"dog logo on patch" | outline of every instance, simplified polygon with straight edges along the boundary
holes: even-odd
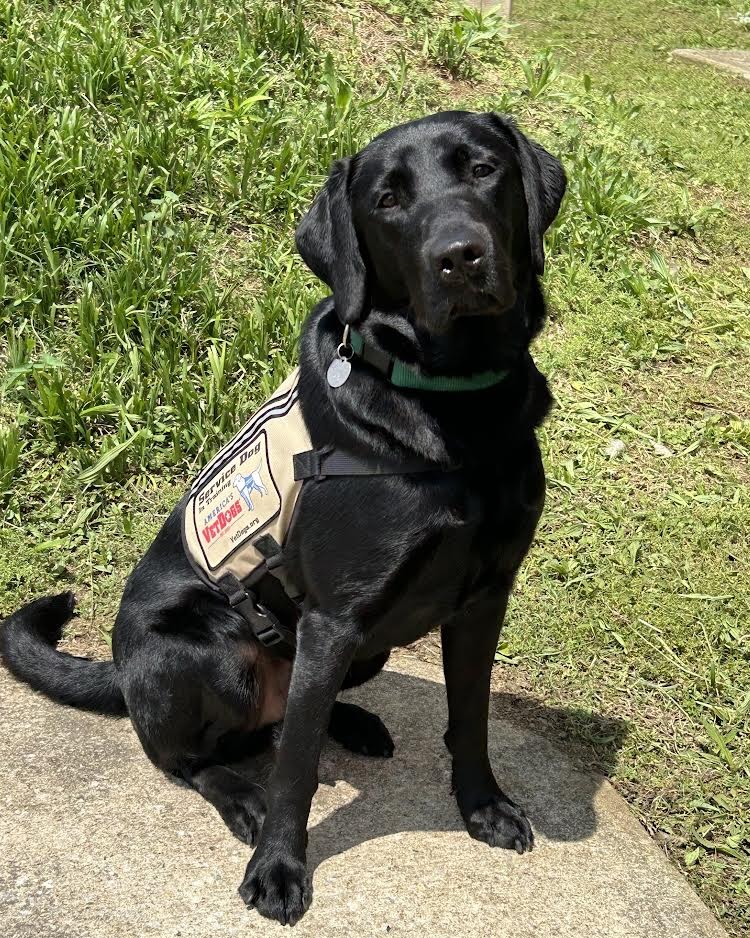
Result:
[[[256,492],[262,497],[267,494],[267,490],[261,478],[260,473],[262,461],[256,469],[251,471],[249,475],[242,473],[235,474],[234,484],[250,511],[254,510],[253,501],[251,497],[252,493]]]

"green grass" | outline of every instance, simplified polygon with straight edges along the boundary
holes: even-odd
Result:
[[[535,352],[559,402],[542,435],[551,487],[539,538],[520,576],[498,657],[503,681],[558,715],[556,728],[580,757],[610,773],[641,819],[735,936],[750,933],[750,554],[750,276],[749,92],[739,81],[668,58],[670,48],[692,45],[750,45],[750,30],[735,18],[748,3],[671,0],[516,0],[514,27],[420,0],[269,2],[265,0],[117,0],[46,2],[0,0],[0,500],[0,577],[3,613],[42,592],[75,585],[83,602],[72,634],[82,648],[106,640],[125,576],[198,466],[291,366],[301,319],[323,290],[293,253],[292,227],[334,160],[394,122],[453,105],[507,110],[566,162],[571,184],[560,220],[548,237],[550,323]]]

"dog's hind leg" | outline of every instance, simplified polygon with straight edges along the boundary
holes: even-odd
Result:
[[[346,689],[359,686],[373,678],[382,671],[390,656],[390,651],[386,651],[369,658],[362,660],[356,660],[352,663],[342,684],[342,689]]]
[[[328,729],[328,735],[349,751],[359,754],[389,758],[393,755],[394,743],[387,728],[378,716],[356,705],[347,702],[337,701],[334,705]],[[382,670],[391,653],[387,651],[366,660],[353,662],[342,685],[343,689],[359,686],[375,677]]]
[[[128,658],[124,682],[130,717],[148,758],[167,775],[185,781],[214,807],[234,835],[252,846],[259,836],[266,810],[265,783],[272,770],[275,726],[266,704],[274,695],[271,665],[251,648],[234,641],[198,643],[150,633],[137,653]],[[267,678],[265,691],[260,671]],[[269,722],[258,726],[265,715]]]
[[[265,776],[254,778],[247,775],[240,766],[218,765],[211,765],[196,769],[184,769],[181,773],[183,779],[213,805],[233,835],[250,846],[254,846],[259,838],[266,812]]]
[[[204,797],[217,811],[233,835],[252,847],[257,843],[265,816],[267,784],[273,769],[276,739],[282,726],[276,723],[251,732],[230,732],[219,739],[211,761],[184,767],[177,774]]]
[[[354,753],[370,756],[390,758],[393,754],[395,746],[388,729],[377,715],[349,702],[336,701],[333,707],[328,729],[328,735],[345,748]]]

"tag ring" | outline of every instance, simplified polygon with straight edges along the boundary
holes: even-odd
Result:
[[[338,358],[345,361],[349,361],[353,358],[354,352],[353,348],[349,342],[350,325],[345,325],[342,341],[338,346],[336,352]]]

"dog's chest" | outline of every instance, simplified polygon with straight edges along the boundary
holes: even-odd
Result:
[[[404,478],[330,481],[303,494],[299,551],[306,592],[324,607],[356,620],[365,635],[364,653],[411,642],[442,623],[479,594],[508,584],[529,547],[541,509],[545,481],[535,443],[526,460],[496,475],[477,480],[455,477],[415,483]]]
[[[442,624],[484,595],[508,588],[515,572],[530,544],[537,518],[514,511],[510,516],[498,500],[473,499],[462,524],[447,524],[404,562],[404,569],[411,567],[412,573],[402,577],[402,584],[384,594],[377,622],[373,624],[373,638],[384,646],[408,644]]]

